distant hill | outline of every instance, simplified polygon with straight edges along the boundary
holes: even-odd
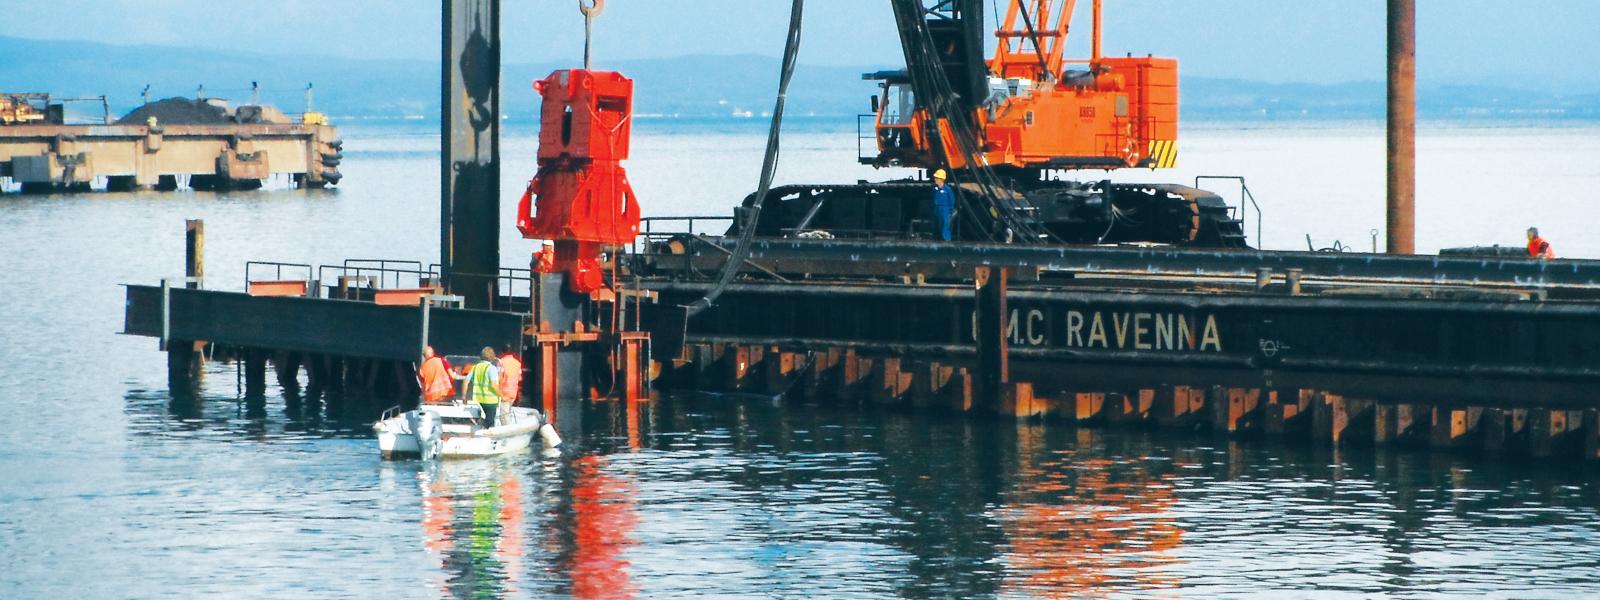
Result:
[[[356,60],[306,56],[283,56],[159,46],[122,46],[0,37],[0,91],[44,91],[60,97],[108,94],[116,117],[140,105],[140,92],[148,83],[152,99],[191,95],[204,83],[206,96],[247,101],[251,80],[261,82],[262,99],[292,113],[304,110],[306,82],[315,84],[315,107],[338,118],[434,118],[438,111],[438,64],[427,60]],[[701,56],[605,62],[596,67],[620,70],[637,80],[637,111],[642,114],[699,118],[743,115],[759,116],[771,107],[778,60],[769,56]],[[1292,84],[1186,77],[1182,81],[1182,115],[1189,120],[1250,119],[1339,119],[1383,117],[1383,82]],[[1425,117],[1516,118],[1600,118],[1600,95],[1562,96],[1490,85],[1464,86],[1423,85],[1419,89],[1419,113]],[[874,86],[859,75],[886,66],[824,67],[802,65],[797,69],[788,105],[792,115],[853,115],[866,111]],[[502,110],[512,119],[535,117],[538,99],[530,84],[563,64],[509,62],[503,66]],[[86,104],[77,111],[99,110]]]

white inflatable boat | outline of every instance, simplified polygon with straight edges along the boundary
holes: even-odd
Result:
[[[378,438],[379,449],[385,459],[419,456],[426,460],[438,458],[467,458],[493,456],[526,449],[536,434],[547,448],[560,446],[560,437],[535,408],[513,407],[498,411],[495,427],[483,428],[481,408],[474,404],[451,404],[446,405],[423,405],[414,410],[403,412],[397,407],[387,410],[373,426]]]

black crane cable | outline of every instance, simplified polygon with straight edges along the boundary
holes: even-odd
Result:
[[[1015,0],[1021,17],[1030,37],[1034,52],[1039,62],[1041,72],[1047,77],[1054,78],[1054,74],[1049,70],[1047,61],[1043,55],[1038,32],[1034,26],[1023,0]],[[1008,40],[1003,40],[1000,42],[1010,44]],[[1055,43],[1060,44],[1059,40]]]
[[[750,247],[764,202],[771,188],[779,156],[781,126],[788,88],[791,80],[800,43],[803,7],[804,0],[793,0],[788,33],[783,56],[778,89],[765,152],[758,190],[752,202],[744,208],[738,243],[726,262],[713,286],[702,298],[684,306],[688,317],[692,317],[711,307],[737,274],[748,258]]]
[[[958,147],[968,167],[959,173],[977,186],[989,217],[1007,230],[1005,235],[975,214],[975,202],[967,198],[958,185],[954,187],[968,222],[976,224],[990,241],[1010,241],[1011,234],[1017,234],[1028,243],[1040,243],[1054,236],[1022,214],[1011,187],[1003,184],[986,162],[976,145],[979,133],[970,113],[958,106],[956,93],[941,65],[941,61],[923,15],[924,10],[917,0],[893,0],[892,5],[902,29],[902,41],[908,54],[907,67],[915,88],[936,124],[941,117],[948,124]]]

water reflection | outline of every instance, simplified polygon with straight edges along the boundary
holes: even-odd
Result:
[[[630,535],[639,522],[634,500],[637,491],[628,475],[610,470],[607,456],[589,454],[574,458],[515,456],[481,460],[440,461],[430,464],[410,463],[417,467],[416,481],[420,492],[422,544],[436,572],[429,584],[440,596],[453,598],[566,596],[579,599],[630,598],[639,593],[639,586],[632,580],[627,552],[638,544]],[[389,468],[405,469],[404,463]]]
[[[571,490],[571,549],[564,563],[570,575],[572,597],[582,599],[631,598],[640,591],[630,578],[630,562],[622,555],[637,543],[629,536],[640,520],[634,508],[635,488],[628,478],[606,472],[607,460],[604,456],[587,455],[572,462],[573,482]]]
[[[1078,597],[1113,586],[1121,591],[1175,589],[1180,580],[1165,568],[1177,562],[1170,552],[1181,543],[1183,532],[1172,509],[1176,502],[1171,463],[1152,461],[1146,458],[1097,456],[1093,451],[1093,431],[1077,431],[1075,448],[1053,449],[1046,444],[1043,426],[1025,425],[1018,430],[1017,470],[1003,505],[996,512],[1006,536],[1004,593],[1039,597]]]
[[[504,460],[469,460],[465,461],[435,461],[418,471],[418,482],[422,492],[424,546],[437,562],[441,574],[434,584],[443,597],[474,598],[518,594],[523,565],[525,520],[523,505],[525,495],[520,474]]]
[[[1031,425],[891,410],[741,397],[696,396],[641,403],[576,403],[565,413],[583,424],[564,452],[434,464],[377,461],[358,399],[267,394],[263,407],[216,391],[209,382],[202,395],[176,402],[164,392],[134,391],[126,396],[127,427],[146,445],[133,455],[203,461],[234,476],[272,482],[274,498],[298,498],[304,487],[274,469],[346,482],[304,501],[342,520],[364,523],[410,522],[416,536],[397,536],[403,547],[374,559],[341,558],[380,572],[397,561],[422,578],[387,580],[373,588],[406,595],[421,585],[439,597],[694,597],[712,590],[731,596],[884,597],[1039,597],[1288,594],[1327,590],[1370,595],[1436,588],[1471,594],[1520,589],[1600,591],[1600,556],[1589,548],[1600,526],[1600,490],[1588,465],[1528,465],[1456,455],[1384,449],[1314,450],[1306,444],[1220,440],[1209,436]],[[364,491],[364,464],[405,485],[382,492],[379,504],[344,504]],[[222,493],[226,502],[260,501],[243,488]],[[175,439],[215,445],[200,453],[169,445]],[[261,543],[301,549],[304,540],[290,535]]]

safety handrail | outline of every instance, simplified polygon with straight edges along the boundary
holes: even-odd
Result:
[[[375,268],[382,274],[391,270],[408,268],[422,271],[423,265],[422,261],[378,258],[356,258],[344,260],[342,264],[346,269],[360,269],[367,270]],[[395,286],[399,288],[399,279],[397,274]]]
[[[876,159],[878,155],[877,130],[877,114],[857,114],[857,123],[858,162],[870,162]],[[871,140],[873,154],[867,155],[865,142]]]
[[[303,269],[305,274],[303,280],[309,282],[313,271],[313,266],[309,264],[266,261],[247,261],[245,269],[245,289],[249,288],[251,283],[257,281],[252,275],[252,269],[260,267],[272,267],[274,271],[274,281],[284,281],[283,272],[285,268],[296,269]]]
[[[641,230],[639,235],[629,247],[630,253],[639,254],[639,238],[643,238],[647,242],[658,241],[675,235],[684,234],[695,235],[701,233],[694,228],[697,221],[721,222],[733,223],[735,217],[731,216],[714,215],[716,216],[674,216],[646,217],[641,219]],[[684,228],[662,231],[657,231],[656,223],[684,223]]]
[[[456,271],[452,274],[459,276],[483,278],[494,278],[499,292],[510,298],[526,297],[531,304],[533,289],[534,271],[530,268],[510,267],[500,266],[496,274]],[[439,263],[431,263],[428,267],[436,276],[442,274],[443,270]],[[526,289],[526,293],[519,296],[518,290]]]
[[[642,233],[647,234],[656,233],[654,226],[656,223],[677,222],[686,222],[685,230],[672,233],[701,233],[695,230],[695,221],[727,222],[732,223],[734,216],[713,215],[711,216],[678,216],[646,217],[641,219]]]
[[[1255,238],[1256,247],[1260,247],[1262,243],[1262,226],[1263,218],[1261,208],[1250,191],[1243,176],[1231,176],[1201,175],[1195,177],[1195,188],[1200,188],[1201,180],[1232,180],[1237,182],[1241,191],[1241,198],[1248,201],[1254,210],[1256,215],[1257,234]],[[1243,211],[1241,205],[1241,221]]]
[[[335,271],[340,275],[347,278],[351,277],[376,276],[377,288],[381,289],[389,287],[389,276],[393,276],[393,288],[402,288],[402,277],[406,275],[413,275],[417,278],[416,287],[422,287],[422,277],[436,277],[437,273],[430,270],[420,269],[403,269],[390,267],[386,268],[375,266],[322,265],[317,267],[317,281],[322,282],[328,281],[325,273],[330,270]]]

